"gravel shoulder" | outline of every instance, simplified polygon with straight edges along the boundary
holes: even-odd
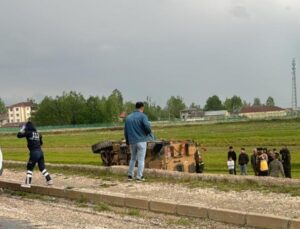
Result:
[[[190,218],[183,218],[169,215],[150,213],[152,212],[141,211],[135,216],[130,215],[130,210],[126,209],[120,209],[114,208],[109,211],[103,211],[99,212],[90,206],[79,207],[78,203],[70,201],[54,198],[48,200],[34,199],[26,199],[26,198],[5,193],[0,194],[1,209],[0,214],[0,228],[12,228],[29,229],[33,228],[64,229],[84,228],[89,229],[115,229],[126,228],[137,229],[141,228],[145,229],[156,228],[170,228],[181,229],[188,228],[211,229],[251,229],[251,227],[241,227],[233,225],[216,222],[209,220]]]
[[[239,192],[233,191],[228,192],[217,190],[213,188],[191,188],[183,186],[183,184],[169,184],[158,182],[148,182],[140,183],[133,181],[129,183],[124,175],[124,181],[118,181],[106,177],[102,179],[96,179],[78,176],[73,176],[61,174],[53,174],[54,182],[54,186],[77,190],[100,193],[105,192],[109,193],[124,194],[138,197],[142,197],[154,200],[165,200],[178,203],[182,203],[214,208],[222,208],[240,211],[252,212],[264,214],[269,214],[288,217],[291,218],[300,218],[300,197],[292,196],[289,194],[267,193],[256,191],[243,191]],[[22,183],[25,178],[24,172],[9,170],[5,170],[1,178]],[[39,172],[35,170],[33,177],[33,184],[44,185],[45,181]]]

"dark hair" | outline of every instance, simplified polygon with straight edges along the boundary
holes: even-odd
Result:
[[[245,150],[245,148],[241,148],[241,150]]]
[[[231,146],[229,146],[229,149],[233,149],[233,147]]]
[[[28,121],[25,125],[25,131],[36,131],[36,129],[32,122],[30,121]]]
[[[137,102],[135,106],[137,108],[135,109],[139,109],[143,107],[144,107],[144,103],[142,102]]]

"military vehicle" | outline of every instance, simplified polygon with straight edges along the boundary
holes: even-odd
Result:
[[[175,140],[177,141],[170,141],[161,140],[157,141],[151,141],[147,143],[147,148],[145,160],[145,168],[161,169],[165,170],[186,172],[195,173],[202,173],[204,169],[204,164],[201,157],[200,148],[198,144],[193,141],[189,140],[183,141]],[[92,149],[93,153],[100,154],[102,161],[105,166],[122,165],[129,165],[130,157],[130,153],[129,146],[123,141],[104,141],[92,145]]]

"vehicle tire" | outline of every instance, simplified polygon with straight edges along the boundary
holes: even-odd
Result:
[[[92,146],[92,151],[95,153],[100,153],[101,151],[112,150],[113,146],[113,143],[110,141],[103,141],[105,142],[100,142],[93,145]]]

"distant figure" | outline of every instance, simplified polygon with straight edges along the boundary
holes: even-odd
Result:
[[[263,153],[263,152],[262,148],[257,148],[257,158],[256,162],[258,174],[258,176],[268,176],[268,158],[266,153]]]
[[[228,154],[228,158],[227,158],[229,161],[230,156],[234,162],[234,175],[236,175],[236,162],[237,158],[236,153],[231,145],[229,148]]]
[[[257,166],[257,161],[256,163],[257,159],[257,149],[255,149],[257,148],[253,149],[253,152],[251,156],[251,164],[253,171],[256,177],[258,175]]]
[[[45,167],[45,164],[43,152],[41,148],[43,144],[42,137],[37,131],[33,124],[29,121],[21,128],[17,135],[18,138],[26,138],[27,140],[27,146],[30,152],[29,159],[27,165],[27,173],[25,182],[26,183],[21,185],[22,187],[29,188],[31,187],[33,170],[37,162],[40,171],[45,178],[48,185],[52,185],[53,181],[50,176]]]
[[[277,152],[276,148],[273,148],[273,150],[268,150],[267,154],[268,156],[268,165],[273,161],[275,157],[275,153],[277,153]]]
[[[247,165],[249,161],[249,158],[246,152],[245,153],[245,148],[241,148],[241,151],[238,158],[239,163],[240,167],[240,171],[241,175],[247,175]]]
[[[272,161],[270,162],[269,167],[269,176],[274,177],[280,177],[280,175],[283,177],[285,177],[283,166],[281,162],[280,160],[279,162],[279,153],[276,152],[273,157],[274,157]]]
[[[230,157],[227,162],[227,163],[229,174],[234,174],[234,170],[235,166],[234,162],[231,157]]]
[[[285,147],[280,150],[281,158],[281,160],[283,165],[285,176],[285,177],[290,178],[291,178],[291,156],[289,150],[288,151],[287,147]]]
[[[124,132],[127,146],[129,144],[131,155],[131,159],[129,164],[128,177],[129,182],[134,179],[134,168],[137,160],[138,162],[138,169],[136,179],[138,181],[143,181],[145,180],[143,176],[146,151],[147,147],[147,141],[152,140],[153,138],[151,133],[151,129],[150,124],[147,117],[144,113],[144,104],[141,102],[136,102],[136,110],[127,117],[125,123],[125,127]]]

